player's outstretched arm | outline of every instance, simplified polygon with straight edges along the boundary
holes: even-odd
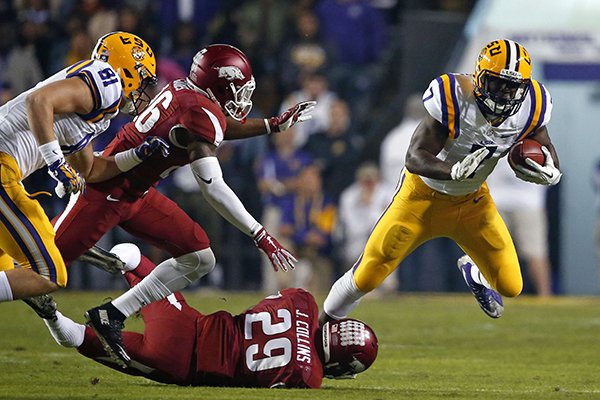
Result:
[[[118,153],[113,156],[106,157],[94,154],[90,143],[81,151],[73,154],[68,157],[70,163],[76,167],[89,183],[101,182],[112,178],[137,166],[147,159],[155,153],[160,152],[165,158],[169,153],[169,145],[164,139],[154,136],[148,136],[141,144],[134,148]]]
[[[304,101],[294,105],[278,116],[263,119],[259,118],[251,118],[244,121],[240,122],[230,117],[227,118],[227,131],[226,136],[227,140],[243,139],[257,136],[285,131],[297,123],[312,119],[312,113],[317,101]]]
[[[216,155],[216,146],[201,140],[195,140],[188,147],[188,152],[191,161],[190,166],[204,196],[211,206],[229,222],[254,240],[256,246],[268,256],[275,271],[281,269],[285,271],[289,268],[294,268],[295,258],[289,251],[279,244],[246,209],[241,201],[224,180],[221,168]]]

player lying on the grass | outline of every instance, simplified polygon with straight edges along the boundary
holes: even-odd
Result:
[[[519,179],[543,185],[556,185],[561,177],[557,155],[546,127],[551,115],[552,105],[550,94],[543,85],[531,78],[531,59],[525,48],[512,40],[496,40],[487,44],[478,56],[474,75],[447,73],[432,81],[423,96],[424,105],[429,113],[415,130],[406,157],[406,169],[402,171],[399,187],[391,203],[372,231],[363,252],[354,266],[333,285],[325,301],[321,320],[344,318],[365,294],[379,286],[390,273],[395,270],[405,257],[424,242],[436,237],[450,237],[467,253],[458,260],[458,266],[481,308],[489,317],[498,318],[503,314],[502,296],[514,297],[520,294],[523,284],[518,257],[508,229],[499,214],[485,182],[500,158],[506,155],[513,144],[526,137],[536,140],[544,147],[545,163],[541,165],[528,158],[528,168],[520,167],[514,171]]]
[[[241,314],[233,316],[225,310],[205,315],[188,306],[180,291],[142,308],[141,315],[144,321],[144,333],[123,332],[123,346],[132,359],[125,370],[107,356],[95,333],[91,328],[73,321],[56,310],[56,305],[50,296],[37,297],[35,303],[28,302],[43,319],[54,339],[62,346],[76,348],[83,355],[119,371],[148,378],[156,381],[181,385],[308,388],[319,388],[323,377],[350,377],[367,369],[375,360],[378,349],[377,339],[372,329],[361,321],[350,319],[328,323],[320,328],[318,322],[318,307],[312,295],[301,289],[284,289],[276,295],[270,296]],[[153,263],[142,255],[135,244],[123,243],[110,250],[124,262],[125,276],[130,286],[135,286],[155,268]]]

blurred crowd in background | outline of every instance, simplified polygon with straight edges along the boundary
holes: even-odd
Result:
[[[295,271],[275,273],[249,239],[230,225],[205,202],[188,167],[180,169],[160,184],[159,189],[173,199],[208,232],[219,266],[197,285],[233,290],[264,290],[267,294],[288,286],[301,286],[318,292],[328,290],[333,280],[350,268],[360,253],[372,227],[389,202],[401,171],[409,139],[424,112],[419,93],[410,94],[402,104],[393,105],[399,91],[402,53],[397,38],[404,13],[420,10],[457,14],[465,19],[476,1],[321,0],[5,0],[0,3],[0,105],[58,70],[89,56],[97,38],[110,31],[124,30],[145,38],[157,55],[159,81],[157,91],[170,80],[186,76],[194,54],[209,43],[226,43],[239,47],[250,58],[257,85],[251,117],[270,117],[301,100],[317,100],[312,119],[284,133],[222,144],[218,153],[225,179],[254,216],[301,260]],[[437,239],[419,248],[385,284],[382,290],[425,291],[446,291],[463,290],[462,278],[454,264],[461,253],[457,246],[444,239]],[[121,281],[80,262],[70,267],[69,289],[106,289],[118,287]],[[158,263],[167,256],[116,228],[98,244],[105,248],[127,240],[139,244],[145,254]],[[100,151],[131,117],[121,114],[93,145]],[[375,129],[382,113],[391,108],[397,127],[381,136]],[[67,201],[54,196],[40,201],[51,218],[61,212]],[[28,178],[52,192],[52,182],[43,170]],[[549,295],[548,287],[537,292]]]

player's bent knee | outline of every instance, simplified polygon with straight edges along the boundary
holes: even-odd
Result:
[[[187,278],[193,281],[205,276],[213,270],[216,264],[216,259],[210,247],[202,250],[197,251],[180,256],[174,259],[176,263],[175,268],[183,272]]]
[[[121,243],[114,246],[110,249],[110,252],[116,255],[122,261],[131,269],[136,268],[141,261],[141,252],[138,246],[132,243]]]

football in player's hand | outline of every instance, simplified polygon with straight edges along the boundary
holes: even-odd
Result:
[[[545,161],[545,156],[542,150],[542,145],[538,142],[532,139],[524,139],[516,143],[510,148],[508,155],[508,161],[512,168],[518,165],[531,169],[531,167],[525,162],[525,158],[529,158],[541,165],[544,165]]]

